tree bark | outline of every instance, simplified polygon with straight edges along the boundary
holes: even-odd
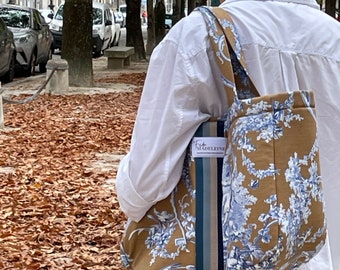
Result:
[[[196,0],[188,0],[188,15],[195,9],[196,5]]]
[[[156,45],[160,43],[160,41],[164,38],[165,34],[165,8],[164,1],[162,0],[157,0],[154,11],[155,17],[155,29]]]
[[[335,18],[336,12],[336,0],[326,0],[325,3],[325,11],[326,13],[334,18]]]
[[[147,0],[147,12],[148,16],[147,25],[147,36],[146,53],[147,55],[151,55],[153,50],[155,46],[155,30],[154,17],[153,0]]]
[[[180,0],[173,0],[173,7],[172,22],[172,26],[174,26],[181,18],[181,9],[182,9],[181,5],[182,1]]]
[[[186,2],[188,1],[185,0],[181,0],[181,5],[180,18],[184,18],[186,16],[185,11]]]
[[[63,18],[62,47],[61,57],[66,60],[67,60],[69,68],[69,82],[70,86],[93,86],[93,75],[92,52],[92,0],[66,0],[65,2]]]
[[[141,8],[141,0],[126,0],[127,9],[126,20],[126,46],[130,46],[135,48],[135,54],[132,56],[132,60],[138,61],[144,59],[145,61],[146,56],[143,37],[142,33],[140,12]]]
[[[197,6],[196,2],[198,1],[194,0],[173,0],[173,5],[172,22],[172,26],[173,26],[182,18],[190,14],[191,11]],[[185,8],[187,2],[188,7],[187,14],[185,14]]]

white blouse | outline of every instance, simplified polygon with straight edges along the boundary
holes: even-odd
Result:
[[[130,219],[137,221],[141,219],[149,208],[157,202],[167,197],[176,185],[180,177],[186,148],[199,125],[210,118],[222,116],[226,112],[227,104],[224,90],[210,45],[205,22],[199,12],[194,12],[177,23],[155,49],[151,57],[143,92],[133,132],[130,151],[121,162],[118,172],[116,185],[118,198],[121,208]],[[340,23],[319,10],[317,3],[312,0],[276,0],[272,1],[254,0],[228,0],[220,6],[229,11],[235,23],[245,57],[249,74],[261,95],[299,89],[304,90],[309,89],[315,91],[321,161],[321,172],[323,177],[330,244],[334,269],[340,269],[340,235],[338,231],[340,219],[340,156],[340,105]],[[328,244],[316,257],[302,269],[332,270]]]

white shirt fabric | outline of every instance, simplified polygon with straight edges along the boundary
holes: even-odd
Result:
[[[254,0],[228,0],[220,6],[229,11],[237,29],[244,54],[249,74],[261,95],[299,89],[315,91],[318,130],[321,158],[321,172],[323,177],[330,246],[326,245],[315,259],[301,269],[329,270],[333,269],[330,260],[331,251],[334,269],[340,269],[340,235],[337,231],[340,218],[340,155],[340,104],[340,23],[321,11],[314,0],[276,0],[272,1]],[[178,182],[181,173],[185,150],[193,135],[200,124],[212,117],[222,116],[226,112],[227,104],[224,90],[210,45],[205,22],[200,12],[193,12],[188,16],[177,23],[155,49],[152,54],[133,132],[130,151],[121,162],[118,172],[116,185],[118,198],[121,208],[129,218],[136,221],[140,220],[152,205],[168,196]]]

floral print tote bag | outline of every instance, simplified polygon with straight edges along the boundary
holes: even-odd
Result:
[[[284,92],[276,95],[260,96],[247,75],[241,49],[237,39],[237,32],[228,13],[220,8],[200,8],[207,22],[212,46],[215,52],[216,61],[220,68],[230,104],[224,119],[227,142],[226,151],[223,163],[222,184],[222,225],[224,269],[295,269],[312,258],[324,244],[326,231],[318,149],[314,97],[311,91]]]

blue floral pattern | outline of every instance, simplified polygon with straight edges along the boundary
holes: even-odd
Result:
[[[177,187],[174,189],[169,198],[169,202],[172,208],[167,211],[163,209],[159,211],[154,207],[152,212],[148,212],[146,218],[153,222],[151,226],[139,227],[129,233],[129,238],[131,238],[136,234],[147,233],[148,235],[145,241],[145,247],[151,256],[149,263],[150,267],[154,265],[157,259],[170,259],[173,263],[163,267],[161,270],[184,269],[195,270],[195,265],[186,265],[176,262],[176,258],[183,252],[190,252],[188,245],[189,242],[195,244],[195,226],[196,218],[192,213],[191,208],[194,203],[196,192],[193,187],[189,172],[189,150],[184,165],[181,180],[187,191],[183,195],[179,195]],[[129,254],[125,251],[123,246],[121,244],[121,256],[123,264],[127,267],[133,263],[133,259],[129,257]],[[172,246],[176,247],[175,252],[171,251],[167,248],[170,241],[173,241]],[[180,237],[174,237],[174,232],[179,233]]]
[[[326,229],[323,211],[323,199],[318,161],[318,146],[314,128],[305,130],[313,135],[302,149],[294,140],[289,141],[297,149],[284,157],[285,162],[277,163],[276,158],[266,159],[264,155],[276,155],[275,150],[269,150],[279,144],[293,129],[306,123],[315,127],[315,116],[312,93],[305,91],[298,91],[267,97],[255,97],[246,69],[241,63],[241,47],[238,41],[236,30],[229,19],[216,19],[216,15],[209,9],[203,7],[201,11],[207,22],[211,40],[216,50],[216,59],[221,69],[221,76],[227,91],[234,91],[234,100],[224,117],[225,131],[228,135],[228,142],[223,165],[222,186],[223,190],[222,209],[222,228],[224,261],[225,269],[296,269],[315,255],[324,244]],[[222,69],[231,63],[233,68],[231,74]],[[278,188],[284,189],[283,193],[277,193]],[[226,42],[225,36],[229,36],[229,43]],[[264,148],[267,153],[261,155]],[[220,26],[227,30],[222,32]]]
[[[308,223],[311,212],[311,206],[313,202],[323,203],[323,199],[321,187],[321,179],[318,169],[318,162],[317,158],[318,146],[315,140],[307,155],[300,156],[295,152],[287,161],[284,173],[272,163],[267,164],[267,168],[259,168],[254,160],[248,156],[257,151],[258,141],[270,143],[283,137],[285,129],[290,129],[293,121],[304,121],[301,115],[294,113],[293,108],[295,92],[287,95],[287,99],[282,103],[275,101],[270,104],[261,100],[257,103],[253,103],[249,100],[235,102],[226,117],[226,132],[229,132],[229,142],[224,161],[224,169],[222,182],[223,190],[223,213],[222,222],[226,269],[256,269],[252,261],[258,261],[258,267],[265,269],[274,269],[281,259],[280,254],[285,253],[284,261],[290,262],[285,267],[283,263],[282,269],[294,267],[298,267],[302,262],[307,261],[322,247],[325,230],[325,225],[312,233],[312,224],[301,232],[301,226]],[[268,212],[261,212],[256,219],[263,224],[259,228],[259,223],[250,221],[251,210],[259,206],[258,198],[250,191],[258,189],[261,181],[269,178],[275,180],[281,173],[285,175],[285,180],[289,185],[291,192],[289,196],[289,204],[286,208],[279,202],[275,193],[268,196],[264,201],[268,206]],[[296,256],[297,247],[303,246],[305,242],[320,243],[316,250],[303,252],[300,258]],[[273,239],[271,227],[281,225],[278,240]],[[269,243],[277,240],[277,244],[267,250],[261,250],[260,243]],[[300,95],[309,95],[309,93],[301,91]],[[236,243],[242,243],[242,248]],[[272,108],[272,113],[267,111]],[[239,151],[239,156],[234,152]],[[250,184],[247,184],[247,176]],[[243,113],[243,117],[238,116]],[[241,161],[236,160],[240,157]]]

